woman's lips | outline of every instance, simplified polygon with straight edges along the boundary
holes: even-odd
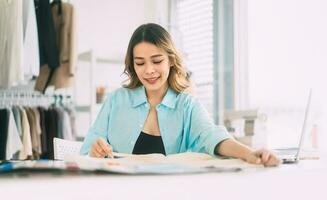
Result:
[[[150,84],[155,84],[156,82],[160,77],[155,77],[151,78],[144,78],[144,80],[145,80]]]

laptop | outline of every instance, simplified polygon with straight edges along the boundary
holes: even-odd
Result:
[[[296,148],[279,149],[275,149],[274,151],[284,164],[298,163],[299,161],[301,150],[303,146],[303,141],[304,141],[307,123],[307,119],[309,114],[310,105],[311,103],[312,89],[310,89],[306,107],[305,111],[304,120],[302,126],[301,134],[298,147]]]

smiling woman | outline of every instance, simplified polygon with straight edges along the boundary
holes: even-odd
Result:
[[[164,94],[168,87],[168,82],[166,81],[168,78],[171,66],[168,57],[167,53],[163,50],[150,43],[144,42],[137,44],[134,48],[134,57],[135,71],[141,83],[147,88],[147,93],[149,97],[150,93],[159,93]]]
[[[143,64],[148,64],[152,63],[156,65],[165,66],[169,68],[168,71],[168,81],[173,90],[177,92],[181,92],[187,88],[190,82],[186,78],[187,74],[185,69],[182,65],[182,61],[181,57],[175,47],[172,40],[170,35],[165,29],[160,26],[153,24],[145,24],[137,28],[133,34],[128,47],[126,56],[125,61],[125,68],[124,72],[129,78],[129,83],[125,87],[132,89],[137,87],[143,84],[143,83],[139,78],[137,74],[137,70],[134,66],[134,63],[137,67]]]
[[[82,146],[81,153],[96,157],[113,156],[113,152],[140,154],[161,153],[166,155],[180,153],[189,151],[206,153],[211,155],[218,154],[244,159],[248,162],[270,166],[279,165],[279,160],[274,154],[267,150],[253,150],[237,142],[229,135],[224,127],[215,125],[208,115],[201,103],[191,95],[184,92],[188,85],[187,74],[180,57],[176,50],[169,34],[165,29],[156,24],[143,24],[133,34],[129,44],[125,61],[125,68],[124,73],[128,75],[128,83],[122,87],[110,93]]]

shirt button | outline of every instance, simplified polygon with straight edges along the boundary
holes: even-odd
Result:
[[[142,128],[142,124],[140,124],[139,127]]]
[[[133,145],[134,143],[134,141],[131,141],[130,144]]]

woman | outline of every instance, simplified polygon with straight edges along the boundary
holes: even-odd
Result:
[[[274,166],[279,164],[279,160],[274,154],[267,150],[252,150],[233,139],[227,132],[225,128],[214,124],[201,104],[194,97],[182,91],[187,89],[189,84],[186,71],[168,32],[159,25],[150,23],[142,25],[136,29],[132,36],[127,50],[124,73],[129,77],[127,84],[109,94],[94,124],[91,128],[85,140],[81,150],[81,154],[88,154],[93,157],[113,156],[113,152],[118,152],[138,154],[156,153],[171,154],[189,151],[208,153],[212,155],[216,154],[240,158],[250,163],[268,166]]]

